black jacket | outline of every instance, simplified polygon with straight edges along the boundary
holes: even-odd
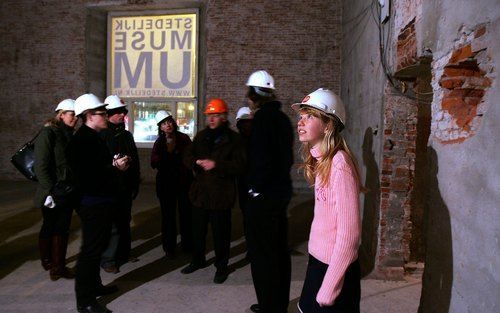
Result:
[[[140,181],[140,165],[138,151],[132,134],[126,130],[124,124],[114,124],[108,121],[108,128],[98,133],[105,141],[111,154],[113,155],[118,154],[123,154],[131,157],[130,167],[125,172],[118,172],[118,192],[137,195]]]
[[[75,179],[79,194],[83,196],[102,197],[113,197],[117,195],[118,171],[112,164],[113,160],[112,156],[105,142],[101,137],[98,132],[83,124],[78,130],[69,144],[67,151],[69,164],[75,176]]]
[[[293,130],[291,122],[287,115],[280,110],[281,103],[277,101],[273,101],[264,104],[255,114],[252,124],[252,134],[249,149],[249,160],[248,187],[255,192],[276,197],[290,197],[292,193],[292,186],[290,174],[290,170],[293,164]]]
[[[231,130],[226,124],[215,130],[207,128],[199,132],[194,139],[193,143],[188,149],[186,153],[185,162],[187,167],[193,169],[195,173],[195,177],[190,189],[190,199],[193,205],[206,209],[217,210],[222,210],[231,209],[234,204],[236,193],[236,177],[244,171],[246,160],[245,150],[239,134]],[[200,159],[210,159],[216,161],[216,167],[209,171],[205,171],[195,163]]]
[[[56,123],[49,123],[45,125],[35,140],[35,160],[34,169],[38,179],[38,184],[34,199],[36,207],[41,208],[47,196],[52,192],[55,185],[59,182],[69,185],[73,184],[71,174],[66,157],[66,148],[71,139],[73,130],[61,122]]]
[[[169,190],[175,192],[186,191],[189,187],[192,181],[192,171],[184,165],[183,158],[188,148],[192,143],[188,135],[177,131],[175,134],[175,148],[172,152],[168,152],[167,148],[166,139],[164,135],[159,136],[155,142],[152,150],[151,159],[151,166],[153,169],[157,169],[156,182],[157,197],[170,196],[164,191]]]

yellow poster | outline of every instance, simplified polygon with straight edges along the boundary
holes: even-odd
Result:
[[[197,49],[197,14],[176,14],[145,16],[110,16],[108,36],[108,89],[110,94],[114,94],[126,98],[195,98],[197,77],[196,67]]]

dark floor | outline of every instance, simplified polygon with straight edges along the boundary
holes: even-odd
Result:
[[[245,244],[242,236],[241,215],[238,209],[233,210],[232,254],[231,267],[234,271],[223,285],[212,284],[214,267],[209,267],[187,276],[180,274],[179,269],[189,262],[188,256],[180,255],[176,260],[164,261],[159,237],[160,221],[159,208],[152,185],[143,185],[133,208],[133,254],[140,259],[137,263],[124,264],[119,274],[102,273],[104,283],[116,283],[120,289],[118,293],[102,299],[114,312],[138,312],[142,313],[165,312],[249,312],[248,307],[255,302],[255,297],[249,267],[244,258]],[[41,222],[41,215],[38,209],[33,208],[32,199],[36,183],[0,181],[0,312],[6,313],[37,312],[75,312],[74,281],[68,280],[50,281],[38,261],[37,238]],[[368,279],[362,281],[362,313],[392,312],[404,313],[417,312],[421,286],[420,280],[409,278],[403,282],[387,282]],[[290,312],[296,312],[295,306],[302,286],[306,265],[308,228],[312,216],[313,200],[310,194],[294,196],[289,208],[290,222],[290,241],[293,249],[292,262],[292,280]],[[75,214],[72,223],[68,259],[69,265],[74,266],[80,243],[79,221]],[[214,256],[210,251],[208,258]]]

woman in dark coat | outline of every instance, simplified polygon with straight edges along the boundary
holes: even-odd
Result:
[[[57,115],[45,124],[35,142],[35,171],[38,181],[38,185],[35,195],[35,206],[42,209],[43,223],[39,235],[39,245],[41,261],[43,268],[50,271],[50,280],[56,280],[60,278],[74,278],[73,272],[65,266],[65,262],[68,239],[68,235],[74,204],[68,191],[74,188],[65,152],[67,146],[72,136],[77,119],[74,110],[74,99],[65,99],[56,108]]]
[[[157,197],[159,197],[162,216],[162,244],[166,259],[170,259],[175,257],[177,230],[176,214],[178,209],[181,240],[181,246],[184,252],[191,252],[192,244],[191,215],[191,205],[189,201],[188,194],[189,189],[192,179],[192,173],[183,163],[183,155],[187,147],[191,145],[191,139],[186,134],[179,132],[177,124],[173,117],[168,112],[161,110],[156,115],[156,120],[158,125],[159,135],[154,145],[151,156],[151,164],[152,168],[157,169],[156,182]]]

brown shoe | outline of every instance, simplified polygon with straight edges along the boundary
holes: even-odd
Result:
[[[55,270],[55,268],[51,269],[50,272],[50,279],[53,281],[55,281],[61,278],[70,279],[74,279],[75,275],[74,270],[65,266],[61,269]]]
[[[50,278],[53,282],[61,278],[73,279],[75,275],[73,270],[65,266],[65,262],[67,247],[67,236],[53,236],[52,239],[52,267],[50,270]]]
[[[43,238],[39,238],[39,248],[41,263],[42,266],[46,271],[51,269],[52,265],[51,258],[51,239]]]

